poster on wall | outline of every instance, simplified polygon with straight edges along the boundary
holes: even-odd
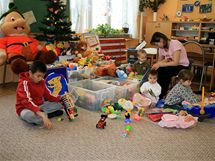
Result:
[[[187,13],[192,12],[193,12],[194,5],[192,4],[183,4],[182,7],[182,12],[189,12]]]
[[[201,4],[199,10],[200,13],[208,13],[212,12],[212,4],[211,3],[209,4]]]

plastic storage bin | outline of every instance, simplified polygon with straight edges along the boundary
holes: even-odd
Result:
[[[137,91],[137,88],[139,83],[138,81],[126,80],[121,79],[113,77],[107,76],[103,77],[102,77],[95,79],[94,80],[94,81],[98,81],[103,83],[110,84],[116,86],[115,92],[115,96],[114,101],[116,102],[119,100],[117,99],[123,98],[132,100],[133,96]]]
[[[82,76],[83,70],[74,70],[72,71],[68,71],[68,81],[71,82],[75,82],[81,80],[82,80],[85,78]]]
[[[93,71],[95,69],[87,69],[83,68],[85,69],[81,69],[70,71],[68,71],[68,81],[70,82],[74,82],[86,79],[95,79],[93,78],[97,76],[94,74],[93,75]],[[97,77],[98,79],[98,76]]]
[[[93,110],[99,110],[101,109],[101,105],[104,100],[108,98],[108,100],[109,98],[112,102],[114,98],[115,86],[102,83],[94,81],[87,79],[88,80],[83,80],[71,83],[69,83],[69,89],[75,89],[75,90],[79,96],[77,102],[76,100],[76,105],[86,109]]]

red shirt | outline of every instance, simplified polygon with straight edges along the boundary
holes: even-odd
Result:
[[[0,47],[1,49],[5,49],[7,54],[13,53],[17,53],[18,54],[22,53],[23,46],[22,45],[11,45],[11,44],[19,43],[32,42],[27,46],[30,46],[32,53],[32,55],[36,55],[38,51],[38,50],[37,46],[38,48],[39,42],[37,40],[30,37],[28,36],[23,35],[19,36],[9,36],[1,38],[0,39]],[[9,46],[10,44],[11,46]]]
[[[51,95],[50,91],[46,88],[45,81],[43,80],[39,83],[37,84],[33,82],[29,79],[29,73],[27,72],[22,72],[24,73],[20,73],[19,78],[18,86],[16,92],[16,111],[19,116],[21,112],[24,109],[28,109],[34,112],[36,112],[40,110],[40,107],[38,107],[44,103],[43,99],[45,98],[49,101],[55,102],[59,102],[60,100],[60,96],[54,97],[56,96]]]

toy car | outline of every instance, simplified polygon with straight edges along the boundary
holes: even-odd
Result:
[[[105,125],[106,127],[106,122],[105,121],[107,117],[107,116],[108,115],[102,114],[100,119],[96,125],[96,128],[104,129]]]

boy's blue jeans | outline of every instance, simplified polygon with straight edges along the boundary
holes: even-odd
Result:
[[[42,118],[32,111],[28,109],[23,109],[20,114],[20,118],[28,123],[33,124],[39,125],[43,125],[43,121]],[[54,112],[58,110],[62,109],[62,105],[61,103],[53,102],[45,101],[40,107],[40,109],[44,111],[46,114]]]

